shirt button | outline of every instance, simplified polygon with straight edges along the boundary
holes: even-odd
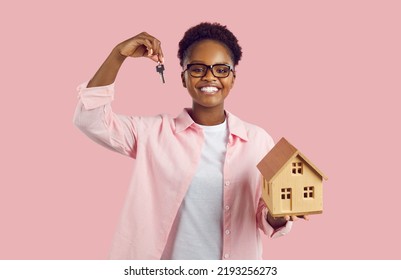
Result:
[[[226,257],[226,259],[230,257],[230,256],[227,252],[224,256],[225,259]]]
[[[230,230],[225,230],[225,234],[228,235],[230,234]]]
[[[229,186],[230,185],[230,181],[226,181],[225,184],[225,186]]]
[[[230,206],[226,205],[225,208],[225,210],[229,210],[230,208]]]

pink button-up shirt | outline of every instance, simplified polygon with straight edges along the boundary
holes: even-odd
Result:
[[[118,115],[113,112],[110,104],[114,97],[114,85],[90,88],[86,88],[86,83],[78,86],[79,102],[74,115],[74,123],[79,129],[96,142],[110,149],[132,158],[135,162],[133,175],[117,230],[115,234],[110,257],[114,259],[160,259],[163,252],[171,229],[178,210],[190,184],[199,163],[202,145],[204,140],[202,130],[191,118],[186,108],[177,118],[172,118],[167,115],[160,115],[153,117],[128,116]],[[223,173],[223,234],[222,259],[262,259],[262,245],[259,228],[270,237],[280,236],[290,231],[292,223],[288,221],[285,227],[275,231],[266,221],[267,208],[261,198],[261,175],[255,166],[274,145],[272,138],[262,129],[254,125],[247,123],[230,113],[226,112],[229,131],[229,135]]]

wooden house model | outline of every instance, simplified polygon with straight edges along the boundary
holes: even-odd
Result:
[[[268,207],[270,214],[274,217],[281,217],[287,215],[306,215],[323,213],[323,179],[327,180],[326,176],[310,161],[297,149],[283,137],[269,152],[260,162],[257,166],[263,176],[262,191],[262,197]]]

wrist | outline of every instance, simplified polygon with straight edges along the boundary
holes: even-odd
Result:
[[[117,45],[112,51],[110,55],[110,58],[117,63],[118,63],[122,64],[127,57],[121,54],[120,50]]]
[[[275,218],[271,216],[269,212],[267,212],[266,219],[269,224],[275,229],[281,228],[282,227],[286,225],[287,221],[284,217],[279,217]]]

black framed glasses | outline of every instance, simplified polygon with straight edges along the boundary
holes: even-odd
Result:
[[[232,66],[227,64],[219,64],[209,65],[198,63],[194,63],[192,64],[187,64],[187,68],[183,72],[188,71],[191,76],[196,78],[200,78],[204,77],[207,73],[208,70],[210,69],[215,78],[224,78],[228,77],[231,71],[233,71]]]

